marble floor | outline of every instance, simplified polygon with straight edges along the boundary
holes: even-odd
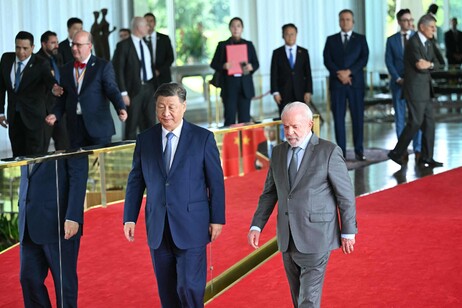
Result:
[[[434,159],[445,164],[443,167],[435,168],[426,168],[420,167],[415,163],[414,154],[409,155],[409,161],[407,165],[402,167],[390,160],[370,165],[366,167],[350,171],[350,175],[355,187],[355,191],[357,196],[370,193],[395,186],[399,184],[412,181],[428,175],[440,173],[449,170],[462,166],[462,114],[441,114],[437,117],[434,152]],[[364,148],[376,148],[391,149],[395,146],[397,139],[395,132],[394,123],[390,121],[374,120],[369,119],[365,122],[364,131]],[[335,142],[335,136],[331,117],[326,116],[325,121],[321,127],[321,137]],[[351,126],[348,122],[346,126],[351,128],[347,130],[347,148],[352,148],[352,139]],[[411,145],[408,150],[413,150]]]

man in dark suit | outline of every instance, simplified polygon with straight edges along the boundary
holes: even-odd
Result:
[[[323,283],[327,264],[332,250],[342,247],[343,252],[347,254],[353,252],[357,230],[355,200],[354,191],[342,153],[341,149],[333,143],[319,138],[311,132],[313,124],[312,113],[308,106],[300,101],[286,105],[281,116],[287,142],[278,145],[274,148],[264,188],[251,224],[248,241],[252,247],[258,248],[260,235],[275,207],[278,203],[277,228],[277,239],[278,247],[281,252],[285,269],[291,292],[294,307],[320,307]]]
[[[352,10],[344,9],[339,14],[339,21],[341,32],[337,34],[332,35],[327,38],[323,54],[324,58],[324,64],[329,72],[329,87],[331,98],[331,107],[334,119],[336,141],[342,150],[345,158],[346,156],[346,142],[345,119],[347,99],[352,122],[354,150],[356,159],[362,161],[367,160],[364,155],[363,142],[364,102],[365,86],[364,73],[363,69],[367,65],[369,53],[366,37],[353,31],[354,21],[354,16]]]
[[[406,120],[406,101],[403,97],[402,92],[402,86],[404,82],[404,50],[408,40],[415,32],[411,30],[413,19],[409,9],[401,9],[396,15],[400,30],[388,38],[386,44],[385,62],[388,70],[391,77],[390,84],[392,95],[393,105],[395,113],[395,128],[398,139],[404,128]],[[420,157],[421,147],[421,131],[419,130],[413,139],[413,149],[417,160]],[[403,159],[408,160],[408,154],[406,150]]]
[[[155,104],[153,100],[153,95],[156,88],[156,79],[151,59],[151,55],[148,46],[143,39],[148,33],[148,26],[145,18],[141,17],[134,17],[132,21],[132,34],[129,38],[118,43],[112,60],[116,76],[116,80],[129,115],[126,122],[124,137],[125,140],[135,140],[138,128],[140,132],[149,128],[155,124]]]
[[[405,164],[402,157],[412,139],[420,128],[422,131],[422,151],[418,163],[423,166],[428,167],[438,167],[444,164],[433,160],[433,152],[435,133],[435,125],[433,101],[434,95],[430,72],[435,66],[434,62],[439,63],[435,54],[434,47],[432,40],[436,27],[436,20],[430,13],[421,17],[418,23],[418,32],[410,38],[406,46],[404,57],[405,73],[405,77],[403,87],[404,96],[408,103],[409,110],[407,123],[397,142],[395,148],[387,154],[392,160],[401,165]]]
[[[156,25],[156,19],[153,13],[146,13],[144,16],[148,24],[149,28],[148,34],[146,37],[148,44],[151,48],[152,59],[154,64],[155,72],[155,76],[157,79],[158,86],[164,83],[168,83],[172,81],[171,72],[171,66],[174,60],[173,50],[170,39],[167,35],[160,33],[155,31]]]
[[[58,51],[58,38],[56,33],[51,31],[45,31],[41,37],[41,44],[42,48],[36,54],[49,61],[51,72],[58,84],[60,81],[59,69],[63,64],[62,58]],[[45,149],[48,149],[50,143],[50,139],[53,138],[54,142],[54,146],[56,150],[65,150],[69,148],[69,142],[66,125],[65,116],[54,126],[45,125],[45,135],[44,139],[45,145]],[[47,114],[51,114],[57,99],[51,92],[46,94],[46,98],[45,98]]]
[[[462,63],[462,31],[457,30],[457,25],[458,23],[457,18],[453,17],[450,22],[451,24],[451,29],[445,33],[444,37],[446,49],[446,55],[449,65],[453,65],[460,66]]]
[[[111,63],[91,54],[92,45],[91,33],[82,30],[74,35],[72,49],[75,62],[69,62],[60,69],[60,84],[65,91],[59,98],[52,114],[47,116],[46,121],[50,126],[61,119],[64,113],[67,115],[67,125],[71,149],[94,145],[104,145],[110,143],[115,130],[114,124],[110,110],[108,99],[112,102],[120,120],[125,121],[127,117],[126,107],[116,83],[114,70]]]
[[[52,75],[48,61],[33,54],[34,44],[34,38],[32,34],[21,30],[15,37],[16,53],[8,52],[2,55],[0,66],[1,70],[0,83],[0,124],[5,128],[9,126],[9,137],[14,157],[21,156],[39,154],[43,154],[47,152],[44,140],[45,129],[44,120],[46,113],[45,98],[52,90],[56,91],[57,86],[53,87],[55,80]],[[8,109],[5,117],[5,97],[6,93],[8,97]]]
[[[271,92],[276,103],[279,109],[279,115],[281,115],[283,109],[288,103],[296,101],[301,101],[308,104],[311,100],[313,89],[310,62],[308,50],[300,46],[296,45],[296,39],[298,31],[294,24],[287,24],[282,27],[282,32],[285,45],[273,51],[271,63]]]
[[[59,54],[61,55],[64,64],[75,61],[74,60],[74,59],[72,51],[72,43],[73,37],[77,32],[82,31],[83,27],[83,24],[82,20],[76,17],[73,17],[68,19],[67,24],[68,38],[65,40],[59,43]]]
[[[182,119],[186,109],[186,90],[178,84],[168,83],[160,86],[155,94],[157,116],[160,123],[138,135],[133,158],[132,169],[128,178],[124,210],[124,233],[129,242],[134,240],[135,228],[142,202],[144,191],[147,190],[146,214],[146,224],[148,240],[159,291],[160,300],[163,307],[203,307],[206,279],[206,245],[218,237],[225,222],[225,205],[224,182],[218,149],[212,132],[192,124]]]
[[[78,286],[77,269],[77,262],[83,223],[83,212],[88,174],[88,160],[86,156],[77,158],[61,159],[21,167],[21,177],[19,195],[20,274],[20,279],[25,307],[52,307],[46,286],[44,282],[50,269],[53,278],[56,295],[56,307],[77,307]],[[57,191],[59,196],[57,201]]]

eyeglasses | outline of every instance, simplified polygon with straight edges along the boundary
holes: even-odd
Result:
[[[410,19],[402,19],[399,21],[404,22],[414,22],[414,19],[412,18]]]
[[[76,43],[72,42],[71,45],[71,47],[77,46],[75,47],[80,48],[85,45],[90,45],[90,43]]]

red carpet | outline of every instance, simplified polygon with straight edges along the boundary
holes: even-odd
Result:
[[[339,251],[335,251],[330,260],[324,288],[322,303],[322,307],[462,307],[462,301],[460,272],[462,272],[462,246],[457,245],[462,238],[462,209],[460,199],[462,168],[429,177],[357,199],[359,232],[357,239],[356,251],[352,255],[346,256]],[[283,268],[280,253],[269,261],[210,303],[207,307],[260,307],[265,305],[269,307],[291,307],[290,295]]]
[[[323,296],[323,307],[461,307],[462,301],[460,273],[462,269],[462,247],[458,245],[462,232],[462,210],[459,199],[461,188],[462,167],[455,170],[429,177],[364,197],[358,198],[358,210],[359,232],[355,254],[348,256],[334,251],[329,264]],[[130,244],[124,239],[122,231],[122,204],[93,209],[85,214],[85,234],[82,240],[79,264],[79,307],[160,307],[145,234],[144,223],[140,223],[136,235],[136,241]],[[245,241],[252,215],[262,188],[266,172],[262,171],[226,180],[228,222],[221,237],[212,246],[214,277],[252,251]],[[291,307],[291,302],[280,253],[211,302],[207,307]],[[19,281],[19,246],[0,255],[0,307],[23,307]],[[262,235],[266,241],[275,235],[274,214],[273,219]]]
[[[135,243],[128,243],[123,235],[122,218],[123,205],[119,203],[105,208],[97,208],[85,212],[84,235],[81,241],[78,269],[79,277],[79,307],[161,307],[158,300],[156,283],[147,244],[143,210],[135,236]],[[247,234],[253,213],[258,201],[258,197],[262,190],[267,171],[257,171],[243,177],[231,177],[225,180],[226,189],[227,221],[222,234],[216,242],[211,245],[212,255],[213,272],[209,271],[208,280],[217,276],[232,265],[254,250],[247,244]],[[2,269],[0,273],[0,307],[22,307],[22,295],[19,282],[19,246],[0,255],[0,262]],[[269,223],[262,238],[262,244],[275,236],[275,221],[273,217]],[[49,289],[54,302],[53,285],[50,278]]]

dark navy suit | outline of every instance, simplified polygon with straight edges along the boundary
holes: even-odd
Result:
[[[73,62],[69,62],[60,69],[61,80],[60,84],[64,89],[64,93],[59,99],[53,111],[59,121],[63,114],[67,113],[67,118],[68,130],[71,148],[76,148],[91,145],[106,144],[110,142],[112,137],[115,133],[115,128],[110,109],[108,98],[112,103],[117,112],[126,108],[122,99],[121,94],[115,80],[115,75],[113,67],[111,63],[105,60],[92,55],[87,63],[85,73],[81,87],[80,93],[77,93]],[[81,116],[76,113],[78,101],[82,109]]]
[[[354,149],[357,154],[363,153],[363,132],[364,110],[364,93],[365,91],[364,68],[367,64],[369,51],[365,36],[352,31],[347,47],[344,49],[341,33],[334,34],[327,38],[323,53],[324,59],[324,64],[329,72],[329,86],[331,98],[331,107],[334,119],[336,138],[337,143],[343,151],[344,157],[346,153],[346,142],[345,119],[347,99],[352,120]],[[351,71],[352,85],[343,85],[337,77],[337,71],[348,69]]]
[[[401,32],[398,32],[388,38],[386,44],[385,62],[391,78],[390,82],[390,86],[392,93],[393,106],[395,111],[395,127],[398,139],[403,130],[406,122],[406,101],[402,94],[402,85],[397,83],[398,78],[404,79],[404,59],[403,38]],[[421,131],[419,131],[413,139],[413,144],[414,152],[421,152]],[[410,36],[414,35],[415,32],[411,32]]]
[[[77,307],[77,294],[78,290],[77,271],[77,263],[83,220],[83,211],[88,173],[88,157],[64,159],[57,160],[57,173],[55,161],[51,161],[35,164],[30,170],[28,166],[21,166],[21,175],[19,205],[20,264],[20,278],[23,294],[25,307],[51,307],[49,296],[44,281],[50,268],[53,278],[56,292],[57,306],[61,308],[60,273],[62,274],[63,297],[64,307]],[[66,241],[64,238],[64,220],[70,220],[80,224],[78,233]],[[58,179],[59,195],[59,217],[58,214],[56,180],[56,174]],[[61,259],[62,273],[60,269],[60,259]],[[61,248],[61,258],[59,252]]]
[[[178,144],[168,176],[163,161],[162,126],[158,124],[138,135],[134,153],[132,169],[128,178],[124,210],[124,222],[137,222],[144,191],[147,190],[147,198],[145,212],[148,243],[151,251],[162,307],[202,307],[206,280],[206,245],[210,241],[209,224],[225,224],[225,202],[223,173],[220,162],[219,154],[213,133],[183,120],[183,125]],[[162,256],[171,254],[172,250],[177,260],[172,260]]]

